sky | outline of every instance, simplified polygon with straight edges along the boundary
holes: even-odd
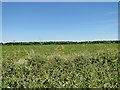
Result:
[[[2,42],[2,3],[0,1],[0,42]]]
[[[119,0],[2,0],[2,2],[119,2]]]
[[[116,2],[3,2],[2,5],[2,30],[3,36],[2,38],[3,42],[7,42],[15,40],[16,41],[79,41],[108,40],[118,40],[118,3]]]

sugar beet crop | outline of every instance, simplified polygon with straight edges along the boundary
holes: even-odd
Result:
[[[59,88],[120,88],[119,83],[119,76],[118,78],[120,64],[118,62],[118,56],[119,52],[118,48],[118,44],[75,44],[71,45],[23,45],[3,46],[2,51],[3,60],[2,64],[3,74],[2,72],[3,77],[2,78],[3,88],[54,88],[52,87]]]

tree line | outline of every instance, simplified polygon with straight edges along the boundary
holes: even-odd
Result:
[[[88,41],[80,42],[66,41],[57,41],[56,43],[56,41],[42,42],[10,42],[4,43],[0,43],[2,45],[58,45],[71,44],[98,44],[103,43],[107,44],[112,43],[119,43],[120,41],[119,40],[115,40],[113,41]]]

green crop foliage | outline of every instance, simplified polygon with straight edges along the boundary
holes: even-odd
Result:
[[[2,74],[2,87],[5,88],[120,88],[119,83],[119,69],[120,65],[118,62],[118,55],[120,52],[118,49],[118,44],[73,44],[69,45],[23,45],[3,46],[2,49],[2,55],[3,59],[2,66],[3,71]]]

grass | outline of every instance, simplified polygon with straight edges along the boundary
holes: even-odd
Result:
[[[118,63],[118,55],[119,51],[118,50],[118,44],[78,44],[74,45],[75,44],[71,45],[24,45],[18,46],[20,45],[14,46],[3,46],[2,49],[3,63],[2,61],[3,69],[3,76],[2,78],[3,88],[54,88],[52,87],[59,88],[120,88],[119,84],[119,80],[118,74],[120,65]]]

